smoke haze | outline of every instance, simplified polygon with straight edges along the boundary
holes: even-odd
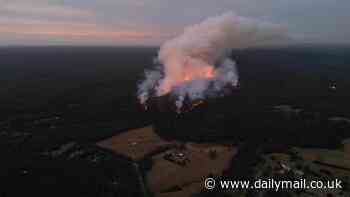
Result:
[[[237,86],[239,81],[239,77],[235,61],[230,58],[231,49],[236,49],[257,46],[281,40],[285,37],[286,33],[282,27],[270,23],[262,22],[256,20],[238,16],[231,11],[222,15],[210,18],[198,24],[186,28],[182,34],[166,42],[162,45],[158,54],[157,60],[160,66],[153,70],[145,72],[145,80],[139,85],[138,96],[141,103],[145,103],[150,97],[158,97],[170,93],[176,97],[176,107],[181,108],[186,97],[193,101],[199,99],[204,99],[210,95],[221,95],[223,88],[227,86]]]

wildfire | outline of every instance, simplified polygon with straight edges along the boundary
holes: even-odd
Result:
[[[186,113],[191,111],[197,107],[205,103],[204,102],[203,100],[199,100],[194,102],[193,102],[189,105],[191,106],[180,108],[182,109],[177,109],[177,113],[179,114]]]
[[[207,66],[200,66],[186,65],[186,70],[185,68],[184,73],[179,74],[179,76],[175,78],[170,81],[165,80],[163,85],[160,88],[160,94],[163,95],[170,93],[173,89],[174,88],[196,80],[208,80],[213,79],[217,75],[216,71],[214,67],[209,65]]]
[[[189,70],[189,72],[185,73],[183,80],[183,82],[186,82],[198,79],[210,79],[215,77],[215,71],[213,67],[206,67],[201,70],[193,70],[195,71]]]
[[[208,81],[216,79],[220,73],[215,68],[215,67],[208,64],[203,65],[193,64],[184,64],[185,68],[181,74],[173,75],[177,77],[163,80],[158,90],[158,98],[165,96],[166,99],[174,89],[178,87],[189,85],[193,82],[200,80],[208,80]],[[204,104],[206,102],[203,100],[193,100],[189,99],[185,95],[181,100],[176,100],[169,99],[176,103],[177,101],[181,102],[181,105],[174,104],[176,107],[176,111],[179,115],[193,110],[199,106]],[[141,102],[145,111],[146,111],[150,108],[146,102]]]
[[[181,80],[179,80],[179,84],[190,81],[198,79],[210,79],[215,77],[215,69],[211,66],[206,66],[208,67],[204,67],[197,69],[199,68],[193,69],[187,69],[186,72]]]
[[[200,101],[202,100],[195,102],[192,104],[191,109],[193,109],[198,106],[202,105],[204,102],[205,101]]]

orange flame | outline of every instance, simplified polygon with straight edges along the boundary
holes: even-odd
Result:
[[[177,77],[175,83],[173,80],[172,83],[167,83],[163,84],[161,92],[163,93],[161,94],[166,94],[172,91],[174,87],[179,86],[180,86],[189,82],[200,79],[208,79],[206,80],[212,79],[217,75],[216,71],[214,67],[207,65],[209,66],[193,67],[189,66],[182,75]]]
[[[200,101],[193,103],[192,107],[194,108],[204,103],[204,101],[201,101],[200,99]]]
[[[186,113],[191,111],[197,107],[205,103],[204,102],[203,100],[199,100],[197,101],[193,101],[195,102],[191,103],[191,105],[186,108],[187,107],[185,107],[181,109],[177,109],[177,113],[179,114]]]
[[[188,69],[183,78],[180,82],[186,82],[191,81],[197,79],[209,79],[214,78],[216,74],[214,68],[210,66],[206,67],[201,68],[203,69],[192,69],[194,70]]]

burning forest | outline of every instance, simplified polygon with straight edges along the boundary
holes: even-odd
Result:
[[[239,84],[239,76],[235,61],[230,58],[232,49],[236,49],[245,48],[273,41],[280,40],[285,37],[284,29],[277,25],[243,17],[238,16],[231,12],[222,15],[210,18],[198,24],[186,28],[182,34],[166,42],[161,46],[156,60],[157,64],[154,69],[145,71],[145,80],[140,83],[138,87],[138,98],[141,104],[148,108],[149,99],[162,97],[173,103],[174,109],[178,112],[184,112],[190,110],[196,106],[202,104],[206,99],[224,96],[232,90],[238,88]]]

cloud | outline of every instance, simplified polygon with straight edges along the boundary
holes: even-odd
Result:
[[[64,18],[73,17],[83,18],[90,17],[94,17],[95,13],[89,10],[80,9],[67,6],[58,5],[54,5],[45,3],[33,3],[18,2],[14,3],[6,3],[0,7],[1,12],[5,13],[9,15],[23,16],[38,17],[60,17]]]
[[[4,37],[0,41],[0,45],[3,43],[7,44],[14,41],[15,45],[19,43],[15,40],[20,40],[24,44],[28,43],[35,45],[49,44],[60,39],[60,44],[64,44],[85,43],[97,43],[117,44],[121,43],[125,44],[129,43],[142,42],[147,39],[155,41],[155,37],[161,38],[165,35],[155,30],[147,30],[141,27],[137,27],[131,28],[131,25],[122,25],[127,23],[108,25],[103,23],[99,23],[96,19],[96,13],[90,9],[77,8],[72,6],[56,4],[43,1],[26,1],[0,2],[0,37]]]
[[[336,0],[332,1],[328,0],[250,0],[221,0],[219,1],[207,0],[95,0],[0,0],[0,22],[7,20],[8,28],[12,24],[28,24],[49,23],[57,25],[56,29],[66,30],[63,24],[69,24],[70,28],[79,28],[88,24],[95,24],[97,29],[92,29],[90,35],[95,35],[99,32],[157,32],[152,38],[145,36],[143,40],[139,39],[141,44],[155,40],[154,45],[165,41],[164,35],[175,35],[180,32],[183,27],[200,21],[209,16],[213,16],[228,11],[233,11],[242,16],[256,18],[258,19],[288,26],[288,30],[306,41],[323,42],[349,42],[350,38],[350,12],[348,11],[350,7],[350,1],[344,0]],[[84,36],[89,40],[90,36]],[[38,29],[43,29],[44,25]],[[34,38],[31,36],[28,40]],[[86,31],[83,27],[82,31]],[[17,35],[21,33],[17,31]],[[159,36],[156,40],[155,36]]]
[[[150,32],[142,31],[126,30],[110,29],[104,28],[96,24],[65,23],[58,22],[52,23],[48,23],[40,21],[17,21],[16,23],[6,24],[0,20],[0,35],[12,35],[17,37],[27,37],[31,40],[36,40],[46,38],[48,43],[52,39],[60,39],[68,44],[71,44],[77,41],[85,41],[88,43],[102,43],[104,42],[112,44],[113,43],[124,43],[127,41],[133,42],[138,41],[142,41],[146,39],[152,39],[164,36],[159,32]]]

